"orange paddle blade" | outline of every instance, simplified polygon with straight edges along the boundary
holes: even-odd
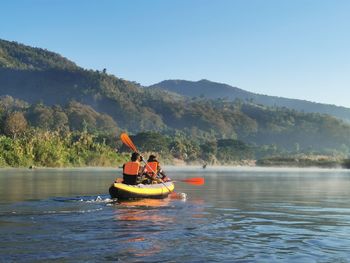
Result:
[[[122,133],[120,136],[121,141],[126,145],[132,150],[135,152],[138,152],[136,147],[133,143],[129,136],[125,133]]]
[[[180,181],[195,185],[203,185],[205,182],[204,178],[200,177],[196,177],[198,178],[191,178],[180,180]]]

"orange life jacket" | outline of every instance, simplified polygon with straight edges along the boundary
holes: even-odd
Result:
[[[147,174],[150,174],[148,175],[153,176],[157,174],[158,170],[158,162],[154,161],[155,162],[147,162],[146,166],[145,167],[147,170]]]
[[[123,174],[130,175],[132,175],[137,176],[139,172],[140,167],[140,163],[138,162],[130,162],[132,161],[125,163],[123,171]]]

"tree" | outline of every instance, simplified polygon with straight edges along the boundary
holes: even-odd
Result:
[[[203,144],[200,145],[201,158],[206,161],[210,161],[212,160],[215,155],[216,157],[217,151],[217,142],[215,141],[208,141]]]
[[[99,114],[91,107],[87,105],[82,104],[78,102],[73,101],[68,104],[67,110],[69,121],[69,125],[72,130],[78,130],[82,131],[86,129],[90,131],[96,129],[96,118],[97,118]]]
[[[118,129],[117,127],[117,123],[114,121],[112,117],[106,114],[101,114],[97,117],[96,121],[97,125],[97,128],[103,131],[109,132],[113,132],[116,133]]]
[[[68,130],[69,128],[68,121],[68,117],[65,112],[61,111],[54,111],[53,114],[53,124],[52,126],[53,130]]]
[[[0,96],[0,109],[7,112],[14,111],[20,111],[25,109],[29,106],[27,102],[17,99],[7,95],[3,96]]]
[[[217,157],[221,162],[228,163],[232,161],[248,159],[250,159],[254,158],[253,156],[253,152],[250,146],[249,146],[243,142],[238,140],[228,139],[219,139],[217,143],[218,148],[217,153]]]
[[[12,112],[14,113],[10,113],[5,120],[4,125],[4,130],[5,134],[12,137],[12,138],[16,138],[17,135],[22,133],[26,130],[27,126],[27,122],[23,114],[24,113],[18,112]]]
[[[192,161],[198,158],[199,152],[200,152],[200,148],[197,142],[190,139],[186,138],[186,136],[179,134],[177,134],[174,140],[169,144],[170,151],[173,155],[174,157],[187,161]]]
[[[150,152],[167,153],[169,148],[169,138],[165,136],[158,133],[152,132],[143,132],[131,137],[136,146],[138,146],[139,150],[144,151]]]
[[[32,126],[43,128],[41,129],[49,130],[53,123],[54,118],[53,117],[53,113],[52,109],[48,107],[41,103],[32,106],[29,111],[27,116],[29,121]]]

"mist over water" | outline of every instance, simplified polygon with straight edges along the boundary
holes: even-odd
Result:
[[[166,167],[169,175],[174,181],[186,178],[204,176],[206,181],[204,186],[196,186],[177,181],[175,189],[177,193],[163,200],[143,200],[123,202],[111,200],[108,194],[108,187],[119,174],[119,170],[107,169],[50,169],[30,171],[26,170],[0,170],[0,257],[3,262],[11,261],[20,262],[53,260],[74,262],[99,261],[143,262],[321,262],[347,262],[350,251],[350,242],[347,238],[350,234],[350,172],[345,170],[224,168],[220,170],[209,167],[204,170],[199,167],[183,168]]]

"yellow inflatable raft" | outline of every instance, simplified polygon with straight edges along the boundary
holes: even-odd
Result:
[[[163,198],[167,197],[170,193],[174,191],[174,184],[171,182],[164,182],[166,183],[151,184],[147,184],[129,185],[121,183],[113,183],[109,189],[109,191],[111,198],[126,199],[149,198]]]

